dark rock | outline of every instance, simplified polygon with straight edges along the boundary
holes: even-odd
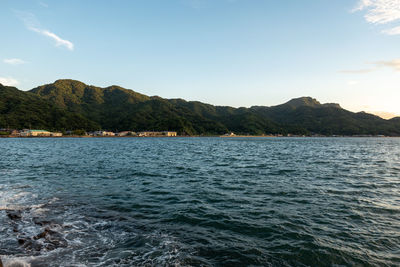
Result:
[[[6,212],[8,217],[12,220],[20,220],[22,218],[21,213],[21,211],[6,210],[8,211]]]
[[[51,221],[43,220],[42,220],[38,218],[34,218],[33,221],[34,223],[41,226],[48,225],[52,224],[52,223]]]
[[[33,237],[33,241],[34,240],[44,239],[45,247],[48,250],[53,250],[59,247],[65,247],[68,245],[67,241],[63,238],[61,234],[48,228],[45,228],[44,231]]]
[[[46,236],[49,234],[54,233],[56,233],[48,228],[45,228],[43,232],[40,233],[34,237],[32,238],[35,240],[41,239],[44,238],[46,239]]]
[[[23,246],[25,249],[30,250],[41,251],[42,247],[42,245],[38,243],[33,240],[26,240],[26,241]]]
[[[58,247],[54,244],[50,243],[45,245],[46,250],[50,251],[53,250],[54,250]]]
[[[37,239],[45,238],[47,234],[47,232],[45,231],[41,233],[40,233],[32,238],[35,240],[39,240]]]

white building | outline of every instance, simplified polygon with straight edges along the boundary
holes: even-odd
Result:
[[[177,132],[167,131],[156,132],[154,131],[143,131],[145,132],[140,132],[137,134],[141,137],[173,137],[177,136]]]
[[[102,131],[96,131],[92,134],[95,136],[115,136],[115,133],[114,132]]]
[[[127,136],[135,136],[136,134],[135,132],[129,131],[123,131],[116,134],[116,135],[120,137]]]

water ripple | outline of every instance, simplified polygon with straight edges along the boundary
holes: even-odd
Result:
[[[394,138],[142,138],[50,139],[0,139],[0,257],[6,266],[19,262],[28,266],[243,266],[300,266],[330,265],[394,266],[400,264],[400,139]]]

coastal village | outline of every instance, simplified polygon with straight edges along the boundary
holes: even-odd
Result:
[[[11,129],[0,129],[0,136],[9,137],[52,137],[75,136],[98,137],[176,137],[178,132],[170,131],[144,131],[140,132],[126,131],[117,132],[105,131],[95,131],[91,132],[79,131],[65,131],[64,133],[60,132],[51,132],[46,130],[36,129],[25,129],[21,130]]]
[[[116,132],[101,130],[96,131],[88,132],[81,130],[70,130],[62,132],[53,132],[45,130],[37,129],[26,129],[20,130],[4,128],[0,128],[0,138],[3,137],[175,137],[179,136],[177,132],[173,131],[143,131],[139,132],[129,131],[120,131]],[[232,132],[230,132],[223,135],[218,136],[221,137],[287,137],[387,137],[384,135],[351,135],[347,136],[341,135],[329,135],[313,134],[309,135],[279,134],[246,135],[238,135]]]

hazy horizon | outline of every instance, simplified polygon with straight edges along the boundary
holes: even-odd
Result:
[[[68,78],[103,87],[115,84],[148,95],[157,95],[167,98],[180,98],[225,106],[273,106],[301,96],[310,96],[324,103],[331,102],[338,103],[344,108],[355,112],[366,111],[386,118],[400,114],[400,108],[396,100],[400,98],[400,92],[396,86],[400,81],[400,60],[397,52],[400,39],[400,4],[398,0],[344,1],[275,2],[263,1],[225,0],[123,1],[116,3],[98,1],[94,4],[78,1],[6,1],[0,3],[1,30],[6,39],[0,46],[0,83],[26,90],[60,79]]]

